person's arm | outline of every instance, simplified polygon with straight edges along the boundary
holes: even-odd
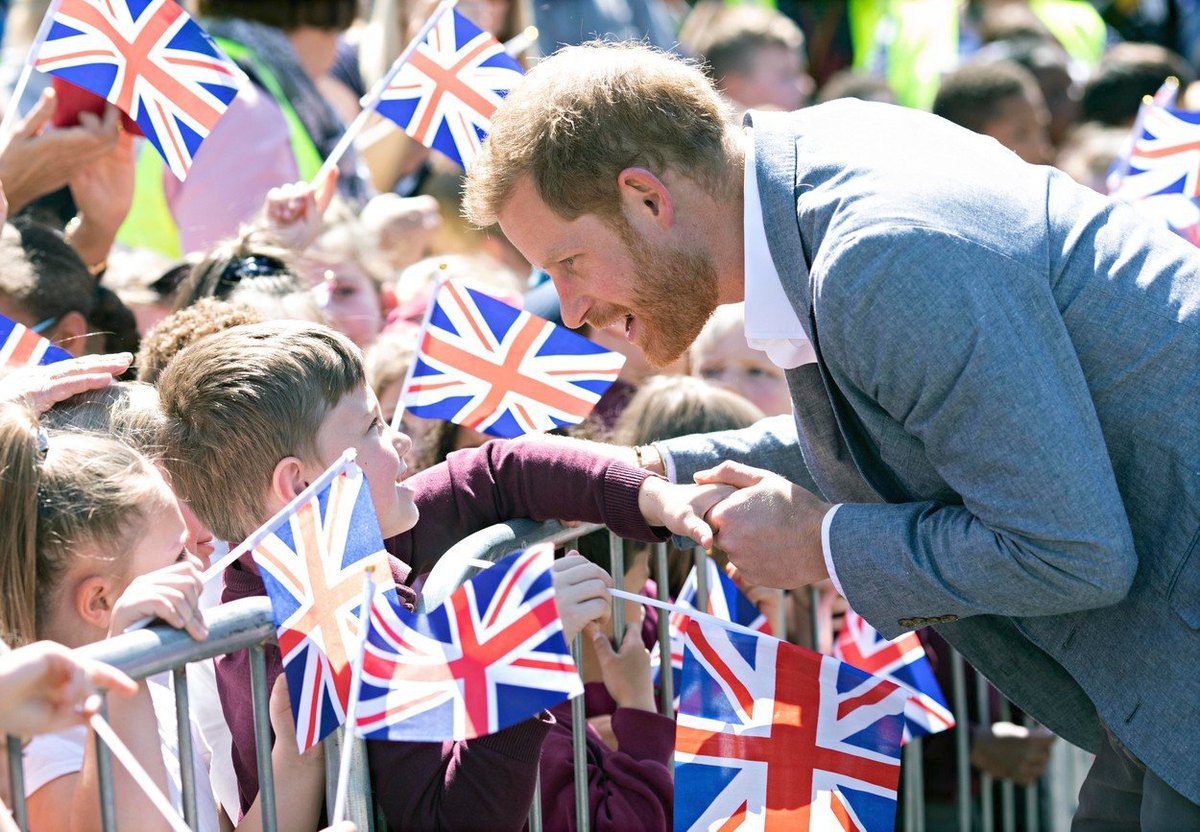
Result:
[[[799,448],[794,417],[788,414],[763,419],[747,428],[674,438],[655,442],[654,447],[662,454],[667,478],[675,482],[692,482],[694,473],[711,468],[728,459],[755,467],[770,470],[815,493],[817,489],[805,464]]]
[[[1043,268],[1033,268],[950,233],[934,229],[895,228],[863,238],[845,237],[823,260],[817,326],[833,334],[822,340],[822,356],[836,383],[853,405],[881,410],[910,436],[949,488],[942,500],[886,504],[842,504],[826,530],[832,561],[849,604],[888,638],[913,627],[913,619],[951,620],[972,615],[1032,616],[1064,613],[1114,604],[1127,594],[1138,563],[1131,532],[1088,385]],[[822,556],[817,505],[804,505],[767,533],[756,532],[749,548],[729,553],[748,576],[747,561],[778,560],[781,540],[798,571],[810,570]],[[743,529],[756,527],[749,511],[738,518]],[[720,506],[710,517],[719,527]]]

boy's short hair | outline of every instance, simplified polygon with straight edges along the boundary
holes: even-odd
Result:
[[[363,363],[358,349],[348,338],[323,325],[294,321],[279,321],[233,327],[202,339],[180,352],[159,378],[160,405],[166,419],[162,440],[164,462],[178,493],[217,537],[232,543],[243,539],[266,520],[264,502],[276,465],[287,456],[314,459],[317,433],[330,410],[346,395],[364,384]]]
[[[1132,123],[1145,96],[1154,94],[1169,76],[1179,79],[1181,88],[1186,88],[1196,77],[1192,67],[1181,55],[1157,44],[1125,42],[1117,44],[1110,48],[1084,86],[1080,103],[1080,123],[1094,121],[1111,126],[1123,126]]]
[[[983,132],[986,126],[998,117],[998,104],[1011,98],[1022,97],[1041,99],[1034,76],[1023,67],[1008,61],[995,61],[986,63],[966,65],[949,74],[943,79],[932,107],[932,113],[975,132]]]
[[[95,283],[86,265],[58,231],[37,222],[19,218],[3,226],[0,232],[0,293],[22,308],[36,321],[55,320],[71,312],[77,312],[90,320],[95,306]]]
[[[209,297],[202,298],[192,305],[168,315],[152,327],[143,338],[135,363],[138,381],[155,384],[170,361],[176,354],[194,342],[208,335],[239,325],[264,322],[265,318],[250,307]]]
[[[746,75],[753,72],[755,59],[761,51],[772,48],[782,49],[805,57],[805,40],[802,30],[787,16],[777,11],[757,6],[743,5],[739,6],[723,6],[709,17],[706,25],[699,27],[684,43],[689,53],[704,61],[706,71],[717,82],[730,75]]]

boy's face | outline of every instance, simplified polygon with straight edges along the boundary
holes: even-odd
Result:
[[[320,459],[306,465],[305,478],[314,479],[334,460],[348,448],[354,448],[357,453],[356,463],[361,468],[372,493],[372,499],[383,536],[389,538],[411,529],[417,521],[418,515],[411,490],[400,482],[407,468],[401,457],[411,448],[411,441],[405,434],[392,431],[383,418],[373,392],[364,384],[344,396],[328,414],[318,430],[316,443]]]
[[[996,139],[999,143],[1013,151],[1023,160],[1032,164],[1049,164],[1052,158],[1052,149],[1049,142],[1047,130],[1049,116],[1039,94],[1032,98],[1019,95],[1010,96],[997,103],[994,109],[995,116],[983,126],[982,132]]]
[[[779,46],[769,46],[758,49],[749,62],[748,72],[728,74],[721,81],[722,89],[730,99],[743,108],[774,108],[787,113],[805,107],[813,90],[814,82],[805,70],[804,63],[799,53]]]

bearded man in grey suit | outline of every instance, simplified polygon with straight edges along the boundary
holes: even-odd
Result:
[[[1099,755],[1081,793],[1076,829],[1200,827],[1200,431],[1200,254],[1180,239],[1048,168],[1027,165],[995,143],[927,114],[863,102],[836,102],[791,114],[750,114],[742,126],[730,123],[709,83],[694,67],[641,46],[592,46],[564,50],[538,66],[504,103],[466,187],[467,214],[481,226],[497,220],[514,246],[555,280],[567,326],[619,324],[653,362],[669,363],[691,343],[716,305],[746,300],[746,338],[787,370],[796,419],[768,420],[746,431],[659,443],[669,474],[738,487],[707,514],[716,540],[750,581],[788,589],[830,577],[857,611],[886,636],[931,624],[1016,703],[1056,732]]]

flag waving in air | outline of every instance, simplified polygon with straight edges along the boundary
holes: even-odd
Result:
[[[16,367],[37,364],[48,364],[72,358],[69,352],[54,345],[35,331],[0,314],[0,367]]]
[[[379,594],[396,603],[395,586],[367,483],[359,467],[344,459],[323,474],[308,490],[312,494],[286,516],[272,521],[272,526],[252,550],[271,601],[280,652],[297,726],[297,739],[301,751],[310,748],[343,723],[350,695],[353,656],[362,638],[359,622],[364,570],[372,565],[374,582],[384,591]]]
[[[458,12],[451,9],[442,13],[436,23],[409,58],[393,73],[376,107],[379,113],[394,122],[417,141],[443,154],[465,169],[469,169],[490,127],[491,116],[503,98],[523,77],[523,69],[498,41]],[[369,95],[363,102],[364,107],[371,103]]]
[[[723,572],[712,558],[705,558],[708,598],[707,609],[701,610],[724,620],[739,624],[768,635],[774,634],[768,620],[741,591],[732,578]],[[679,696],[684,648],[685,634],[691,619],[683,612],[675,611],[670,614],[669,621],[673,683],[672,690]],[[676,605],[689,609],[699,609],[697,603],[698,595],[697,572],[694,566],[685,581],[676,600]],[[659,645],[656,643],[651,653],[652,672],[657,683],[661,669]]]
[[[887,679],[907,689],[913,695],[905,709],[905,725],[904,740],[940,732],[955,726],[955,719],[946,702],[921,642],[916,633],[906,633],[895,639],[888,640],[853,610],[847,610],[843,627],[834,645],[833,656],[861,670]]]
[[[675,753],[675,831],[750,828],[776,832],[801,832],[836,829],[881,832],[894,829],[904,705],[908,695],[902,688],[833,659],[773,638],[747,636],[694,620],[688,625]]]
[[[497,437],[512,437],[581,422],[616,379],[626,359],[573,332],[457,282],[447,280],[436,293],[420,336],[418,352],[400,398],[412,415],[451,421]]]
[[[428,613],[410,613],[391,604],[377,601],[372,610],[363,664],[361,695],[357,713],[358,732],[367,738],[418,741],[464,740],[495,732],[529,718],[582,692],[582,683],[565,642],[551,578],[553,548],[546,543],[509,556],[456,589],[443,605]]]
[[[34,66],[103,97],[133,118],[179,180],[185,178],[195,153],[237,93],[245,75],[174,0],[61,0],[51,5],[52,23],[43,42],[35,47]]]

